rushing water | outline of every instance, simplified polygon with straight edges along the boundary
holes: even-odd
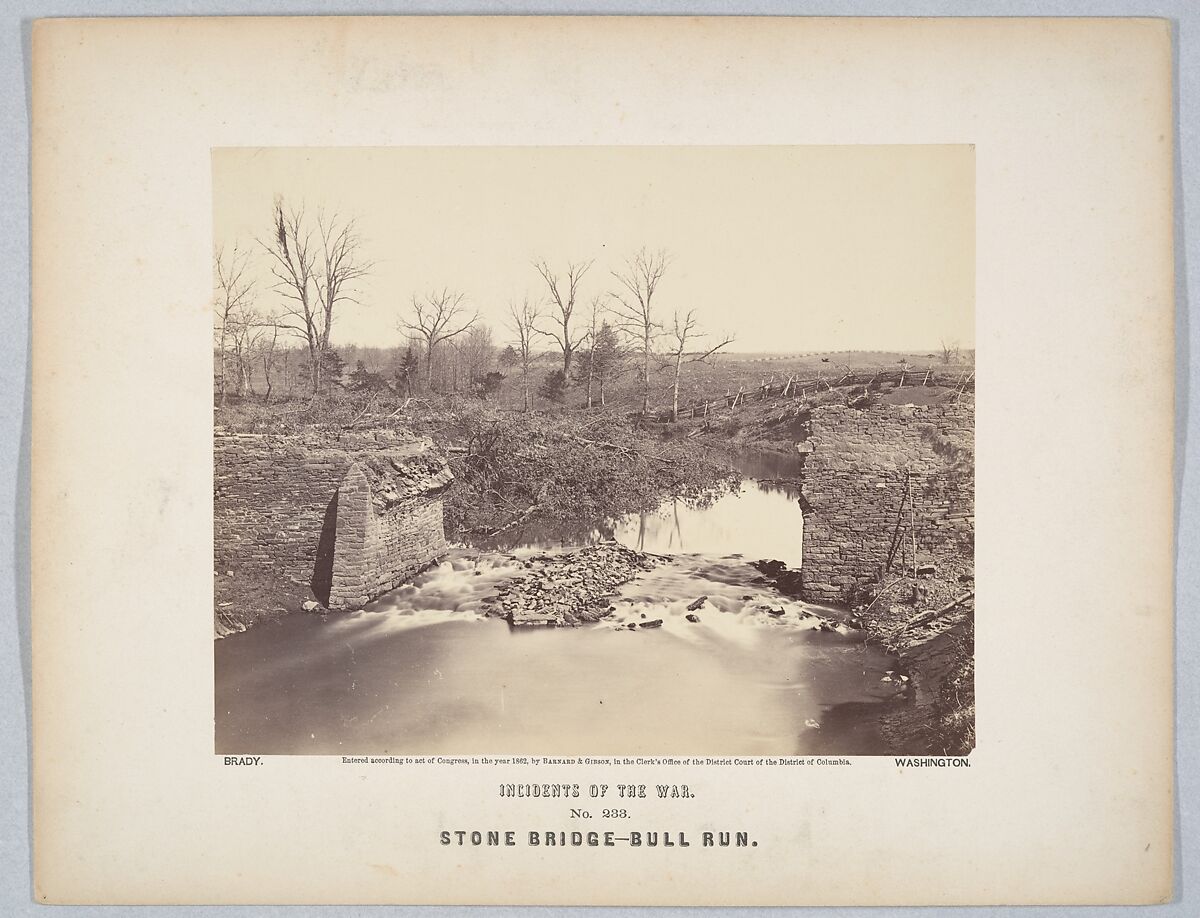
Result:
[[[614,601],[615,615],[599,624],[577,628],[516,628],[481,614],[482,603],[538,549],[566,547],[560,534],[529,530],[508,552],[456,549],[445,561],[357,613],[324,616],[290,616],[216,642],[216,750],[221,753],[428,754],[462,753],[796,755],[818,753],[866,754],[882,751],[870,703],[891,696],[887,658],[856,635],[820,630],[809,606],[780,596],[748,562],[768,557],[798,566],[802,519],[794,486],[775,480],[794,473],[786,460],[740,462],[748,481],[703,509],[671,501],[658,511],[588,528],[573,544],[612,535],[627,545],[673,556],[671,561],[623,586]],[[623,624],[662,618],[662,628],[630,631]],[[688,605],[703,595],[707,600],[688,621]],[[762,604],[783,605],[784,615],[770,615]]]

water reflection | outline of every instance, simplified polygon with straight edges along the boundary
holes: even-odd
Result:
[[[562,521],[535,521],[508,531],[497,539],[477,546],[505,550],[520,548],[573,548],[613,539],[639,550],[655,553],[727,553],[733,550],[750,558],[774,558],[794,568],[799,567],[803,520],[800,504],[800,457],[788,454],[735,454],[730,461],[743,477],[740,488],[698,501],[680,498],[669,499],[656,509],[615,518]]]
[[[658,554],[726,554],[732,551],[751,560],[762,558],[781,560],[793,568],[800,567],[803,515],[796,500],[782,486],[766,487],[759,482],[746,480],[738,491],[722,496],[706,508],[695,508],[677,500],[669,501],[655,512],[637,514],[620,521],[614,528],[614,538],[635,549]]]

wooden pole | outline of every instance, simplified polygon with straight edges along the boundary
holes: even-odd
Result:
[[[915,496],[912,495],[911,486],[910,488],[910,527],[912,539],[912,554],[913,572],[914,580],[917,575],[917,540],[915,524]]]

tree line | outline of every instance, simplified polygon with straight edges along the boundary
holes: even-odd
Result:
[[[413,294],[395,322],[405,341],[392,355],[387,372],[361,358],[349,370],[346,355],[359,349],[333,347],[333,328],[347,304],[360,304],[360,282],[373,272],[354,218],[289,205],[280,197],[273,204],[268,232],[256,239],[252,247],[214,253],[215,304],[216,400],[222,406],[230,396],[256,395],[255,378],[262,380],[262,400],[269,401],[281,382],[284,394],[296,394],[298,378],[304,378],[304,394],[315,399],[340,389],[389,391],[404,398],[464,392],[488,398],[511,376],[517,377],[523,411],[533,410],[537,397],[552,403],[564,403],[568,390],[577,390],[585,408],[605,406],[614,380],[633,373],[643,417],[658,400],[652,389],[655,369],[667,372],[671,420],[678,419],[680,383],[688,365],[706,360],[732,343],[733,337],[708,338],[694,309],[661,310],[657,297],[671,260],[666,250],[639,249],[601,280],[593,276],[594,258],[554,265],[540,257],[529,262],[534,289],[508,301],[504,340],[498,343],[464,291],[447,286]],[[254,256],[268,264],[269,289],[260,289]],[[536,375],[547,351],[561,358],[553,369]]]

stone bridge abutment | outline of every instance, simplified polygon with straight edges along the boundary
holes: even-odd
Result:
[[[805,509],[800,587],[801,597],[810,602],[843,605],[852,603],[857,586],[890,578],[912,565],[914,536],[919,563],[937,563],[939,559],[961,565],[973,559],[974,507],[974,402],[930,406],[873,405],[862,409],[832,404],[813,408],[808,423],[809,435],[799,446],[803,456],[802,501]]]
[[[355,609],[407,580],[446,552],[441,495],[454,478],[445,462],[428,441],[378,435],[341,438],[335,444],[309,437],[260,434],[232,434],[217,430],[215,440],[214,552],[216,593],[215,628],[218,637],[278,613],[298,609],[309,600],[331,609]]]

